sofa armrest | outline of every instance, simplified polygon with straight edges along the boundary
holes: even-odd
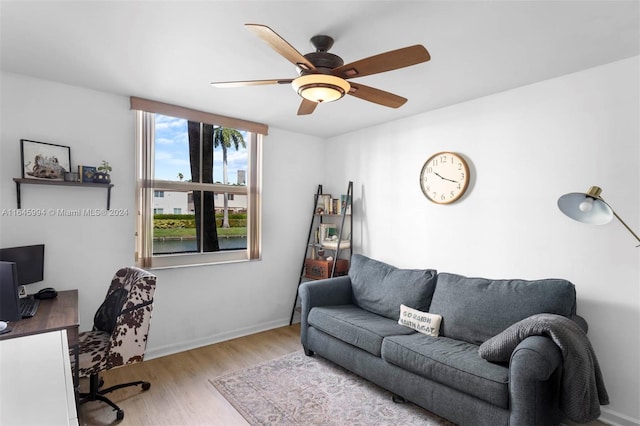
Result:
[[[306,336],[308,327],[307,319],[311,309],[316,306],[320,306],[343,305],[352,303],[352,296],[351,281],[349,276],[342,276],[322,280],[312,281],[302,283],[299,289],[299,294],[301,302],[301,341],[304,347],[307,342]]]
[[[511,411],[509,424],[516,425],[526,425],[559,424],[562,419],[558,406],[562,358],[560,350],[550,338],[542,336],[530,336],[522,341],[513,352],[510,359],[509,372],[510,376],[509,387]]]

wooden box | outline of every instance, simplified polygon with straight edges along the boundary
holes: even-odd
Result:
[[[307,258],[305,261],[305,277],[313,279],[324,279],[329,278],[333,267],[333,261],[317,260]],[[346,275],[348,272],[348,260],[344,259],[338,259],[335,267],[334,277]]]

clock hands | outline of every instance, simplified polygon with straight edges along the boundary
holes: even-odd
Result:
[[[457,181],[450,179],[444,177],[439,174],[440,173],[435,172],[434,174],[444,180],[450,181],[451,182],[458,183]]]

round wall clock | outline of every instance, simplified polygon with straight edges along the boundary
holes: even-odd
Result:
[[[440,152],[431,156],[425,163],[421,171],[420,178],[421,189],[426,197],[433,202],[440,204],[448,204],[454,202],[464,195],[469,183],[470,177],[468,164],[460,154],[449,152]]]

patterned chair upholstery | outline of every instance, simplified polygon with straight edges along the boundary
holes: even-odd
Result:
[[[92,331],[79,333],[78,357],[79,361],[79,377],[90,377],[90,392],[80,394],[79,404],[98,400],[109,404],[117,413],[117,419],[122,420],[125,413],[116,405],[103,395],[124,387],[141,385],[143,390],[149,389],[151,383],[140,381],[116,385],[102,390],[103,381],[99,377],[100,372],[143,361],[153,307],[153,300],[156,284],[156,277],[147,271],[134,267],[126,267],[117,271],[112,281],[104,301],[96,313]]]

